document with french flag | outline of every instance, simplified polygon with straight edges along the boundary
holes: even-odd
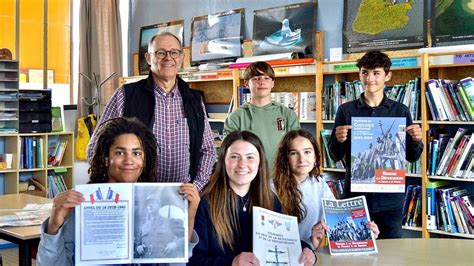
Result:
[[[150,263],[186,263],[188,259],[188,224],[187,201],[178,192],[181,183],[101,183],[97,184],[76,185],[75,190],[83,194],[85,200],[75,208],[75,265]]]

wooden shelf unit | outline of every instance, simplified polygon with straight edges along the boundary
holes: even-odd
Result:
[[[74,184],[73,179],[74,151],[74,133],[70,132],[52,132],[48,133],[36,133],[14,134],[0,134],[0,142],[4,148],[3,153],[9,153],[13,154],[12,169],[0,169],[0,176],[3,176],[4,182],[4,194],[8,194],[29,193],[29,191],[24,192],[20,192],[19,188],[20,176],[26,175],[30,175],[34,177],[46,188],[46,191],[36,192],[34,194],[40,195],[46,198],[48,186],[47,177],[49,171],[56,171],[61,172],[67,187],[72,188]],[[43,167],[21,168],[20,160],[21,152],[21,139],[27,137],[35,137],[37,141],[42,141],[43,145],[42,155]],[[47,164],[49,148],[51,143],[58,140],[67,141],[67,144],[62,161],[59,166],[52,166]]]
[[[393,76],[387,85],[404,84],[409,80],[420,76],[421,88],[421,120],[413,118],[415,123],[421,124],[422,130],[426,133],[430,126],[474,126],[474,121],[467,122],[449,121],[429,121],[428,107],[425,94],[426,81],[431,78],[446,78],[458,80],[465,77],[472,76],[474,72],[474,63],[455,64],[453,59],[454,55],[474,53],[474,50],[461,51],[445,53],[420,53],[416,50],[399,51],[387,52],[395,63],[392,67]],[[299,73],[283,69],[299,66],[274,66],[277,76],[273,92],[296,92],[311,91],[316,93],[316,120],[307,122],[315,124],[316,138],[321,149],[321,158],[323,158],[320,131],[324,128],[332,128],[334,120],[322,120],[322,100],[325,78],[332,76],[335,81],[353,81],[359,79],[356,59],[363,55],[349,55],[354,59],[341,61],[323,62],[322,55],[323,48],[322,43],[323,34],[319,32],[316,36],[316,52],[314,66],[314,72],[306,71]],[[207,102],[228,104],[233,96],[234,110],[238,107],[238,86],[243,84],[242,75],[243,69],[225,69],[208,72],[224,72],[226,77],[202,80],[187,80],[191,87],[203,90]],[[430,233],[440,233],[427,230],[426,209],[426,186],[430,179],[440,179],[463,183],[474,182],[470,180],[458,180],[446,177],[432,177],[426,175],[427,159],[427,141],[426,134],[423,134],[424,149],[421,158],[421,174],[407,174],[407,178],[412,178],[415,183],[420,183],[422,187],[422,227],[415,230],[421,231],[423,238],[429,238]],[[344,173],[344,169],[321,168],[321,172]],[[179,75],[186,76],[194,73],[205,74],[207,72],[183,72]],[[212,122],[224,122],[223,118]],[[449,232],[445,235],[454,235]],[[231,79],[228,72],[232,73]],[[247,52],[244,54],[252,54]]]

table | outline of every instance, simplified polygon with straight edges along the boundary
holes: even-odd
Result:
[[[40,238],[40,226],[15,227],[0,227],[0,238],[9,241],[18,245],[19,249],[19,265],[31,265],[31,247],[38,245]],[[53,201],[47,198],[35,196],[27,194],[11,194],[9,195],[0,195],[0,209],[21,209],[28,204],[39,204],[50,203]],[[6,215],[10,213],[3,211],[2,210],[1,215]]]
[[[317,252],[318,258],[316,265],[349,265],[353,266],[362,265],[444,265],[452,266],[457,265],[474,265],[474,240],[466,239],[443,239],[439,238],[423,239],[403,238],[405,239],[395,239],[377,240],[378,254],[374,255],[340,256],[330,256],[328,247],[321,248],[321,252]]]

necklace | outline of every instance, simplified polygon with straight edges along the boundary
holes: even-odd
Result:
[[[247,207],[246,207],[249,202],[250,198],[250,195],[244,203],[243,197],[239,197],[241,202],[243,206],[242,210],[245,212],[247,211]]]

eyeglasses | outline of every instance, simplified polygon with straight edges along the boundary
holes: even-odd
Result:
[[[162,59],[163,59],[169,54],[171,58],[175,59],[179,57],[182,53],[182,51],[177,49],[173,49],[169,51],[163,50],[158,50],[154,52],[153,52],[157,58]]]

